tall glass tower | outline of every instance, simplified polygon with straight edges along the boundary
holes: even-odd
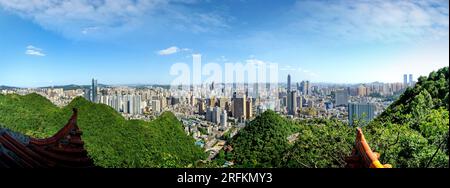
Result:
[[[95,102],[93,103],[97,102],[98,91],[97,90],[98,87],[97,80],[96,81],[93,77],[92,81],[91,90],[91,102]]]
[[[413,75],[411,74],[409,74],[409,85],[412,86],[413,86]]]
[[[290,74],[288,74],[287,81],[287,90],[288,92],[291,91],[291,78]]]
[[[404,74],[403,81],[404,86],[405,88],[408,84],[408,81],[407,74]]]

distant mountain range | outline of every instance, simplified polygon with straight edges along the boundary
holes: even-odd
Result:
[[[170,89],[171,85],[163,84],[110,84],[112,85],[104,84],[98,84],[99,87],[115,87],[124,86],[136,88],[141,88],[158,87],[166,89]],[[310,82],[315,85],[326,86],[341,86],[339,87],[357,86],[363,84],[386,84],[382,82],[359,83],[338,83],[316,82]],[[90,88],[91,85],[82,85],[70,84],[68,85],[47,86],[41,87],[32,87],[35,88],[63,88],[64,90],[85,89]],[[26,88],[28,87],[24,87],[8,86],[0,85],[0,89],[11,89],[22,88]],[[281,82],[278,84],[282,87],[286,87],[286,83],[285,82]],[[217,83],[215,84],[219,84],[223,85],[223,83]],[[294,86],[297,82],[293,82]],[[243,83],[239,83],[237,84],[241,84]],[[264,83],[267,84],[269,83]]]
[[[4,86],[5,85],[0,85],[0,89],[13,89],[16,87]]]
[[[161,85],[157,84],[153,85],[140,84],[136,84],[118,85],[114,85],[98,84],[98,86],[103,88],[108,87],[126,86],[129,87],[139,88],[158,87],[166,89],[170,88],[170,85]],[[61,88],[65,90],[85,89],[87,89],[91,87],[91,85],[81,85],[72,84],[68,85],[64,85],[52,86],[36,87],[39,88],[45,89],[48,88]],[[22,87],[8,86],[0,85],[0,89],[11,89],[28,88],[26,87]]]

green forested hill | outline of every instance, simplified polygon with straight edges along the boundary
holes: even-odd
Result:
[[[353,129],[336,120],[326,120],[322,119],[295,121],[289,120],[284,118],[272,111],[268,110],[257,117],[234,137],[231,143],[233,150],[231,154],[238,167],[283,167],[304,168],[345,167],[344,157],[350,153],[354,142],[354,133]]]
[[[186,167],[196,161],[205,157],[205,155],[201,148],[194,145],[194,140],[185,134],[181,124],[171,112],[166,112],[152,122],[147,122],[135,120],[128,121],[110,107],[102,104],[94,104],[80,97],[75,99],[67,106],[61,109],[52,104],[50,101],[39,95],[34,94],[24,96],[14,95],[0,95],[0,125],[4,127],[36,137],[42,138],[51,136],[66,124],[72,113],[72,108],[78,108],[78,124],[83,133],[83,139],[89,155],[93,158],[96,165],[104,167]]]
[[[449,91],[449,71],[447,67],[431,73],[428,77],[420,77],[415,86],[410,88],[382,114],[362,129],[372,149],[381,154],[380,160],[383,164],[388,163],[398,168],[448,167],[449,156],[448,151],[449,109],[448,95]],[[322,119],[293,121],[285,119],[271,111],[267,111],[255,119],[234,138],[231,143],[234,149],[230,154],[238,166],[243,167],[305,167],[309,168],[320,167],[345,167],[344,157],[350,155],[355,139],[355,129],[336,120],[328,120]],[[298,132],[298,138],[293,144],[289,142],[288,137],[293,135]]]
[[[428,77],[420,77],[415,86],[409,88],[383,113],[368,125],[365,129],[368,138],[371,142],[373,148],[381,152],[381,162],[390,163],[397,167],[448,167],[448,162],[449,158],[448,149],[449,113],[449,71],[448,66],[444,68],[431,72]]]
[[[284,154],[288,148],[288,143],[286,139],[293,131],[293,127],[288,121],[271,111],[267,111],[263,114],[255,119],[245,128],[240,131],[239,136],[231,143],[234,147],[236,160],[241,164],[248,167],[274,167],[281,166],[280,162]]]
[[[87,150],[97,165],[105,167],[185,167],[205,157],[203,151],[194,145],[194,140],[184,134],[180,122],[168,111],[152,122],[136,121],[127,121],[111,108],[105,105],[91,103],[81,98],[77,98],[61,110],[39,94],[24,95],[0,95],[0,125],[36,137],[48,137],[57,132],[68,120],[74,107],[79,109],[78,124],[84,133],[83,138]],[[449,69],[445,67],[425,77],[421,77],[414,87],[409,88],[382,114],[362,128],[372,149],[381,154],[380,160],[383,164],[388,163],[398,168],[431,167],[448,167],[449,98]],[[320,119],[295,121],[283,118],[270,110],[257,117],[231,140],[233,151],[224,155],[234,160],[237,167],[298,167],[302,168],[345,167],[344,157],[350,155],[355,139],[355,129],[335,119]]]

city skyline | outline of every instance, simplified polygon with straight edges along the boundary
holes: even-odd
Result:
[[[330,82],[315,82],[308,80],[302,80],[297,82],[291,83],[291,87],[306,81],[312,83],[310,84],[325,85],[348,86],[352,86],[370,84],[401,84],[399,83],[405,84],[400,80],[392,82],[382,82],[378,81],[370,82],[340,83]],[[49,88],[53,87],[57,88],[62,87],[76,86],[83,87],[87,87],[91,88],[93,83],[87,82],[80,84],[73,84],[49,85],[37,86],[29,87],[25,87],[10,85],[0,85],[1,87],[22,88]],[[172,86],[169,84],[156,84],[146,83],[114,84],[110,84],[98,83],[98,85],[102,85],[106,87],[131,87],[150,86],[154,86],[158,87],[165,86]],[[251,83],[243,82],[221,83],[207,82],[199,84],[187,84],[193,86],[201,86],[214,84],[223,85],[223,84],[228,85],[239,84],[243,85],[254,84],[258,83],[259,84],[269,84],[272,82],[259,82]],[[281,80],[277,82],[279,88],[283,88],[288,86],[288,82]],[[406,85],[408,85],[411,83],[416,82],[417,79],[411,81],[414,81],[409,83],[409,79]],[[88,81],[94,80],[97,81],[97,78],[89,78]],[[299,90],[298,89],[293,90]]]
[[[333,83],[350,84],[380,82],[389,83],[402,82],[403,74],[414,74],[414,80],[449,64],[448,25],[448,1],[355,1],[351,6],[344,1],[335,1],[332,5],[324,1],[291,0],[278,2],[272,1],[232,1],[228,2],[190,1],[99,1],[93,2],[65,0],[58,3],[47,1],[39,3],[26,1],[14,1],[0,0],[0,27],[4,28],[0,40],[0,85],[20,87],[42,87],[56,85],[87,85],[92,77],[107,85],[150,84],[170,84],[175,77],[169,74],[173,64],[182,62],[192,67],[192,54],[201,54],[205,64],[214,62],[223,67],[225,63],[276,63],[278,67],[278,79],[281,84],[290,73],[293,83],[309,80],[314,83]]]

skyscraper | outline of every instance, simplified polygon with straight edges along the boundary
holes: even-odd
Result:
[[[92,82],[90,94],[91,96],[90,101],[96,103],[97,101],[98,92],[97,89],[98,89],[97,80],[96,81],[93,77]]]
[[[311,86],[309,81],[302,81],[299,86],[300,87],[299,89],[302,93],[300,94],[306,95],[310,95],[311,93]]]
[[[303,98],[300,94],[300,96],[297,96],[297,109],[302,109],[303,103]]]
[[[249,97],[246,102],[247,103],[246,106],[246,119],[248,119],[252,118],[253,114],[252,111],[253,111],[252,107],[253,103],[252,98]]]
[[[227,125],[227,111],[225,110],[224,109],[220,116],[220,123],[222,130],[225,130]]]
[[[160,101],[158,100],[152,100],[152,111],[157,113],[161,112],[161,108]]]
[[[92,97],[91,99],[91,90],[89,89],[84,89],[84,98],[87,100],[91,101]]]
[[[348,106],[348,116],[349,124],[352,125],[357,120],[359,120],[361,124],[359,125],[364,125],[374,118],[375,114],[375,105],[370,103],[349,103]]]
[[[409,74],[409,86],[413,86],[414,85],[413,80],[413,75],[411,74]]]
[[[193,106],[197,104],[196,101],[195,95],[190,95],[190,101],[189,101],[191,106]]]
[[[227,98],[223,97],[222,97],[218,99],[218,106],[224,109],[225,109],[227,100]]]
[[[234,108],[233,114],[234,112],[233,116],[237,119],[239,119],[241,118],[245,120],[246,118],[246,99],[246,95],[242,95],[241,97],[236,96],[233,100],[233,110]]]
[[[348,102],[348,95],[347,90],[336,90],[335,93],[335,106],[347,106]]]
[[[305,94],[307,95],[311,95],[311,86],[309,81],[306,81],[306,85],[305,83],[306,87],[306,88],[305,91],[306,89]]]
[[[301,93],[299,94],[306,95],[305,90],[306,90],[305,87],[306,89],[305,81],[301,81],[300,86],[299,84],[299,89],[298,89]]]
[[[201,98],[200,101],[199,99],[197,104],[198,106],[198,112],[200,115],[204,115],[205,113],[205,104]]]
[[[291,115],[296,115],[297,109],[297,92],[295,91],[291,91],[290,93],[289,91],[288,100],[288,114]]]
[[[139,95],[133,95],[132,101],[133,103],[133,114],[142,114],[141,107],[141,96]]]
[[[360,96],[366,96],[367,94],[367,90],[365,86],[364,85],[360,85],[357,90],[357,95]]]
[[[403,79],[404,88],[405,87],[407,87],[408,83],[407,74],[404,74]]]
[[[206,113],[205,117],[206,121],[214,122],[213,121],[213,107],[207,107],[206,109]]]
[[[215,106],[216,101],[214,96],[213,96],[210,98],[206,99],[207,103],[208,106],[211,107],[215,107],[216,105]]]
[[[291,91],[291,78],[290,74],[288,74],[287,81],[287,90],[288,92]]]
[[[214,107],[213,110],[212,118],[212,122],[216,124],[219,124],[220,122],[221,108],[219,107]]]

